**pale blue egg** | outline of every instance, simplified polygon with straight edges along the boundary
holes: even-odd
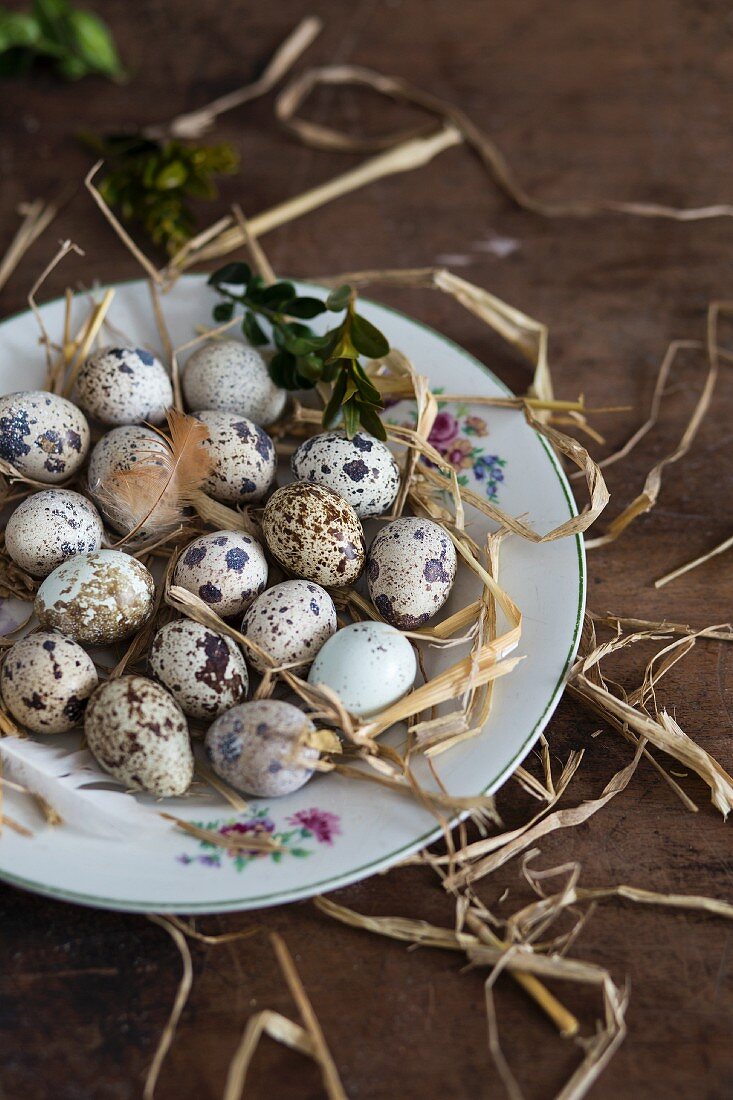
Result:
[[[388,707],[403,697],[413,685],[417,668],[415,653],[408,639],[391,625],[379,622],[362,622],[350,625],[338,631],[322,646],[311,668],[308,679],[312,685],[325,685],[337,693],[347,710],[358,717],[368,717]]]

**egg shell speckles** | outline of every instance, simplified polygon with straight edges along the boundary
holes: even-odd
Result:
[[[44,734],[63,733],[80,724],[86,703],[98,684],[98,676],[91,658],[76,642],[60,634],[45,631],[28,635],[14,644],[7,655],[0,674],[3,700],[9,711],[20,724],[33,732]]]
[[[413,517],[406,517],[394,521],[385,526],[372,542],[367,559],[367,575],[371,600],[384,619],[401,629],[415,629],[427,622],[446,603],[455,579],[457,566],[456,551],[450,539],[440,526],[432,521]]]
[[[103,532],[102,522],[94,506],[80,494],[66,489],[49,489],[36,493],[20,503],[8,520],[5,532],[6,548],[14,562],[35,577],[45,577],[64,561],[74,555],[100,549]]]
[[[212,724],[206,736],[206,751],[214,771],[221,777],[243,792],[258,797],[277,797],[294,792],[304,785],[314,772],[308,765],[318,759],[318,751],[300,743],[303,735],[316,731],[313,722],[302,711],[289,703],[273,700],[262,700],[240,704],[221,716]]]
[[[358,717],[367,717],[384,709],[401,699],[413,685],[417,669],[415,653],[409,641],[399,631],[385,623],[375,622],[362,622],[352,624],[340,630],[322,647],[311,668],[308,679],[312,685],[326,685],[337,693],[347,710]]]
[[[82,366],[76,379],[76,388],[79,405],[90,415],[104,424],[113,425],[137,424],[146,421],[156,424],[163,421],[166,409],[173,404],[172,384],[165,368],[153,354],[143,348],[107,346],[95,351]]]
[[[88,469],[87,480],[89,491],[108,523],[118,532],[125,533],[125,524],[121,513],[100,489],[115,473],[129,469],[142,457],[148,458],[151,452],[160,453],[162,458],[167,452],[166,446],[154,430],[138,425],[127,425],[113,429],[102,436],[92,450]],[[145,538],[146,529],[142,528],[138,533],[139,538]]]
[[[81,643],[102,645],[126,638],[143,626],[153,612],[155,587],[152,575],[137,559],[117,550],[100,550],[87,554],[76,555],[55,569],[40,586],[36,597],[35,610],[41,625],[64,633]]]
[[[210,342],[192,353],[186,364],[181,382],[188,408],[212,410],[245,416],[257,424],[265,427],[276,421],[283,411],[287,397],[286,391],[274,383],[270,377],[265,357],[255,348],[234,339]]]
[[[257,502],[265,496],[275,480],[277,458],[273,442],[264,430],[248,418],[230,413],[205,410],[193,414],[207,425],[209,432],[209,439],[206,444],[214,464],[213,472],[204,480],[202,488],[217,500],[226,503],[238,503]]]
[[[341,431],[321,433],[303,442],[292,456],[291,465],[294,476],[300,480],[314,482],[331,488],[350,504],[360,518],[382,515],[389,509],[396,497],[400,483],[399,469],[390,451],[382,442],[362,431],[357,432],[351,440]]]
[[[89,445],[89,426],[82,411],[66,399],[46,391],[30,391],[6,395],[0,398],[0,457],[9,462],[26,476],[48,484],[55,484],[74,475],[85,460]]]
[[[314,582],[302,580],[290,580],[275,585],[257,597],[245,614],[241,632],[267,652],[278,666],[298,662],[311,663],[322,646],[337,630],[336,609],[328,593]],[[254,653],[248,653],[251,664],[260,671],[264,671],[265,665]]]
[[[186,714],[195,719],[214,718],[246,698],[248,687],[248,674],[243,656],[232,640],[188,619],[181,619],[166,624],[155,634],[148,657],[150,672],[163,684]]]
[[[142,676],[124,676],[104,683],[96,691],[88,704],[84,728],[89,748],[103,769],[122,782],[161,797],[171,797],[184,794],[191,784],[194,763],[185,715],[171,695],[158,684]]]
[[[365,559],[365,542],[361,524],[352,507],[330,488],[308,482],[295,482],[276,491],[266,505],[262,520],[262,529],[271,553],[286,570],[298,576],[328,587],[338,587],[353,584],[362,571]]]
[[[198,596],[223,618],[241,614],[264,589],[267,583],[268,567],[262,547],[253,537],[235,531],[222,531],[200,536],[183,549],[174,570],[172,583],[180,586]]]

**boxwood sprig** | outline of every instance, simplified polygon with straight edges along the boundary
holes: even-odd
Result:
[[[313,388],[318,382],[331,383],[333,387],[323,415],[323,425],[328,428],[341,421],[350,439],[360,426],[380,440],[387,437],[378,413],[384,408],[381,396],[364,371],[359,357],[380,358],[389,353],[389,342],[376,327],[356,312],[356,292],[346,284],[335,289],[323,300],[310,296],[299,296],[292,282],[281,280],[267,286],[243,261],[226,264],[211,275],[208,281],[224,299],[216,304],[213,311],[214,320],[222,324],[231,320],[238,305],[243,307],[242,330],[246,339],[256,347],[272,342],[277,349],[269,364],[270,375],[277,384],[289,390]],[[303,322],[327,312],[344,313],[341,321],[322,336],[317,335]],[[269,325],[271,337],[262,329],[261,319]]]

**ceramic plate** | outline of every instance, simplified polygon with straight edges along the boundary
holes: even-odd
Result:
[[[210,845],[167,827],[142,830],[122,838],[103,838],[78,827],[46,827],[26,799],[6,793],[6,810],[34,831],[30,839],[5,828],[0,837],[0,875],[9,882],[40,893],[94,906],[136,911],[213,912],[274,905],[332,890],[388,868],[440,834],[433,817],[411,800],[377,786],[332,775],[320,775],[291,797],[251,802],[251,813],[239,816],[213,793],[167,801],[167,810],[223,835],[265,830],[280,840],[281,851],[274,855],[252,854]],[[440,780],[451,793],[466,795],[495,791],[532,748],[557,705],[569,666],[576,652],[585,597],[583,540],[575,537],[537,546],[513,537],[502,552],[501,583],[524,612],[524,631],[518,652],[526,658],[513,673],[497,682],[491,721],[479,736],[435,758]],[[516,410],[443,404],[431,439],[457,468],[461,481],[514,515],[528,517],[538,531],[546,531],[576,513],[572,495],[556,456]],[[362,311],[431,379],[434,390],[448,393],[504,395],[509,391],[485,366],[443,336],[390,309],[364,301]],[[35,319],[27,312],[0,325],[0,394],[42,385],[44,366]],[[184,278],[164,300],[164,312],[175,346],[192,339],[196,323],[209,323],[214,296],[200,276]],[[130,340],[157,350],[161,347],[144,282],[118,285],[108,320]],[[474,587],[466,570],[461,570],[446,615],[473,599]],[[63,303],[57,300],[41,308],[45,323],[53,338],[62,331]],[[480,543],[489,526],[477,511],[468,517],[473,537]],[[402,422],[409,421],[409,406],[390,407],[386,417]],[[435,668],[455,660],[458,650],[431,656]],[[71,735],[45,740],[70,750],[79,740]],[[81,300],[75,304],[78,325],[89,307]],[[389,734],[398,745],[403,731]]]

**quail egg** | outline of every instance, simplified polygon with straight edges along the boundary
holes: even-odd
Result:
[[[153,354],[143,348],[106,346],[91,354],[78,372],[76,388],[79,405],[87,414],[108,425],[136,424],[145,421],[156,424],[162,422],[167,408],[174,404],[171,381],[164,367]]]
[[[205,741],[207,755],[215,772],[232,785],[246,793],[258,797],[276,797],[292,793],[304,785],[314,772],[312,767],[319,755],[317,750],[304,744],[302,738],[315,731],[314,723],[298,708],[286,702],[273,700],[261,700],[240,704],[219,717],[208,730]]]
[[[366,717],[382,710],[396,702],[406,694],[413,685],[417,669],[415,653],[408,639],[392,626],[378,622],[358,622],[339,630],[320,650],[311,668],[308,679],[312,685],[325,685],[337,693],[347,710],[358,717]]]
[[[164,625],[154,636],[148,659],[150,670],[157,680],[161,682],[188,716],[200,719],[213,718],[245,699],[248,688],[248,674],[243,656],[233,641],[189,619],[180,619]]]
[[[372,602],[384,619],[403,630],[411,630],[423,625],[441,608],[448,598],[456,575],[457,561],[455,548],[446,532],[436,523],[430,520],[413,517],[403,517],[386,525],[372,542],[367,559],[367,578]]]
[[[290,580],[275,585],[257,597],[245,613],[241,632],[268,653],[277,666],[299,662],[310,664],[324,643],[337,630],[337,617],[333,601],[326,591],[317,584],[303,580]],[[251,664],[260,671],[265,671],[265,664],[256,654],[249,652]]]
[[[295,482],[277,490],[266,504],[262,521],[262,528],[269,550],[286,571],[325,586],[340,587],[353,584],[363,569],[365,557],[365,543],[361,524],[352,507],[330,488],[308,482]]]
[[[29,391],[0,396],[0,457],[9,462],[26,476],[45,483],[54,484],[73,476],[82,465],[89,447],[89,426],[81,410],[64,398],[46,391]]]
[[[57,633],[43,631],[28,635],[14,644],[7,655],[0,674],[3,699],[9,711],[20,724],[35,733],[49,734],[66,732],[80,723],[86,702],[98,685],[98,676],[91,658],[74,640]]]
[[[5,532],[6,548],[13,561],[32,576],[44,577],[69,557],[81,553],[100,550],[103,531],[102,521],[93,505],[79,493],[63,489],[48,489],[37,493],[22,501],[8,519]]]
[[[193,414],[209,428],[209,439],[206,444],[214,464],[213,470],[201,486],[215,499],[227,503],[253,503],[262,499],[275,481],[277,458],[273,442],[264,430],[251,420],[231,413],[208,410]]]
[[[120,551],[105,549],[72,557],[56,568],[42,583],[36,596],[35,610],[41,625],[65,633],[80,643],[105,645],[126,638],[143,626],[153,612],[155,587],[152,575],[138,560]]]
[[[125,425],[108,431],[92,449],[87,477],[89,491],[108,523],[118,532],[126,533],[127,528],[124,511],[115,505],[112,495],[103,491],[103,486],[108,484],[113,474],[130,469],[141,458],[160,453],[162,461],[167,452],[166,446],[156,432],[149,428],[139,425]],[[147,530],[143,527],[138,533],[139,537],[144,538]]]
[[[186,364],[182,380],[183,393],[189,408],[213,410],[244,416],[259,425],[267,426],[277,420],[285,407],[287,392],[275,384],[270,377],[266,360],[259,350],[239,341],[223,340],[209,342],[192,353]]]
[[[241,614],[266,586],[268,574],[267,562],[260,544],[253,537],[234,531],[221,531],[201,536],[193,541],[182,552],[174,569],[172,583],[184,588],[198,596],[223,618]]]
[[[185,716],[176,701],[158,683],[138,675],[129,675],[107,681],[98,688],[88,704],[84,727],[88,746],[102,768],[122,782],[161,797],[170,797],[184,794],[190,785],[193,775],[194,762]]]
[[[389,449],[382,442],[362,431],[358,432],[349,440],[343,431],[332,431],[315,436],[303,442],[292,456],[291,467],[295,478],[324,485],[332,489],[350,504],[360,518],[382,515],[389,509],[396,497],[400,483],[399,469]]]

